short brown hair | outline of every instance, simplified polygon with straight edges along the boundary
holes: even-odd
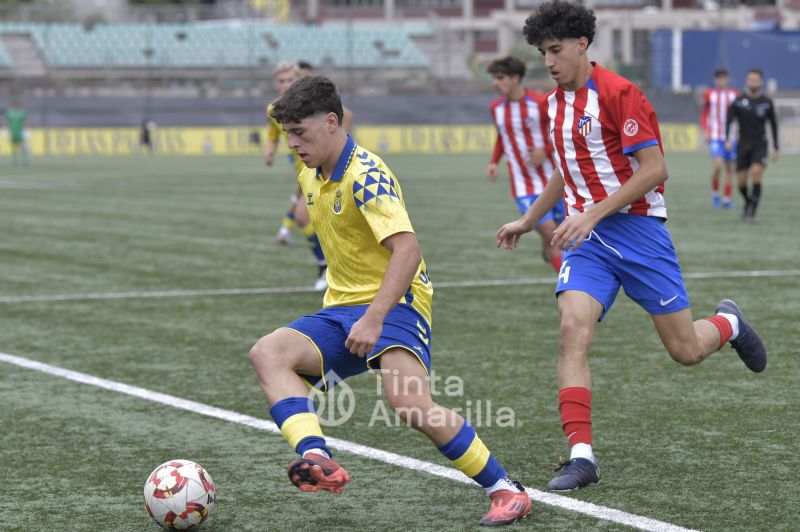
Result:
[[[280,123],[299,122],[306,118],[320,114],[335,113],[341,125],[343,117],[343,109],[337,87],[331,80],[323,76],[306,76],[293,83],[280,99],[273,105],[271,116]]]
[[[508,76],[518,75],[522,79],[524,78],[526,71],[526,67],[523,61],[513,56],[507,56],[503,58],[495,60],[488,66],[487,70],[491,75],[502,74]]]

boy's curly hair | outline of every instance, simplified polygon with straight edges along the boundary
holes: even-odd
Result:
[[[575,38],[586,37],[591,45],[595,33],[596,19],[593,11],[579,5],[557,0],[553,0],[543,4],[527,19],[523,31],[527,41],[530,45],[537,46],[545,39],[552,39],[559,40],[567,38]]]

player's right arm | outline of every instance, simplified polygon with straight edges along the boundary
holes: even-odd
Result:
[[[492,182],[496,182],[498,175],[498,164],[503,154],[503,145],[501,139],[498,133],[490,162],[486,170],[487,178]]]
[[[737,108],[736,102],[738,99],[737,97],[732,104],[731,104],[726,113],[725,134],[725,147],[729,152],[732,148],[732,141],[730,137],[731,126],[736,117],[738,106]]]
[[[547,212],[551,211],[564,195],[564,182],[560,171],[556,169],[541,194],[522,217],[515,221],[506,224],[499,229],[496,236],[496,246],[511,250],[516,247],[521,236],[533,230],[536,224]]]
[[[282,126],[271,116],[272,104],[271,104],[266,107],[267,129],[267,140],[265,144],[264,157],[265,165],[270,166],[273,164],[274,158],[278,145],[282,130]]]
[[[703,132],[705,140],[708,143],[710,139],[710,132],[708,122],[708,115],[710,108],[710,88],[704,94],[703,99],[703,103],[701,108],[700,121],[700,127]]]

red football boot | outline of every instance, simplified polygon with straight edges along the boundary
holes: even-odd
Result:
[[[514,481],[515,486],[522,491],[517,492],[510,490],[500,490],[490,494],[491,506],[489,510],[480,521],[479,524],[489,526],[498,526],[511,524],[519,520],[528,516],[532,508],[532,502],[522,485],[518,482]]]
[[[325,490],[333,493],[340,494],[346,484],[350,482],[350,478],[347,472],[331,459],[315,453],[308,453],[305,457],[295,460],[289,464],[288,475],[292,483],[305,492],[315,492],[321,490]]]

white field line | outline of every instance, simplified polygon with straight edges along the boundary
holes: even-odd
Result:
[[[310,293],[317,291],[312,287],[264,287],[217,289],[141,291],[81,293],[69,294],[0,296],[0,303],[47,302],[93,300],[105,300],[143,298],[199,297],[242,295]],[[555,277],[542,277],[538,278],[499,279],[434,282],[434,289],[505,286],[540,285],[555,285],[556,281]],[[684,279],[758,278],[781,277],[793,277],[800,276],[800,270],[763,270],[684,273]]]
[[[90,385],[195,413],[250,427],[275,434],[280,434],[279,428],[272,422],[232,411],[105,379],[16,356],[0,352],[0,361],[81,383]],[[527,488],[528,493],[534,501],[643,530],[671,532],[693,532],[690,530],[668,523],[563,496]],[[388,464],[444,478],[466,484],[475,485],[473,481],[457,470],[378,449],[341,439],[326,437],[326,442],[332,448]]]

